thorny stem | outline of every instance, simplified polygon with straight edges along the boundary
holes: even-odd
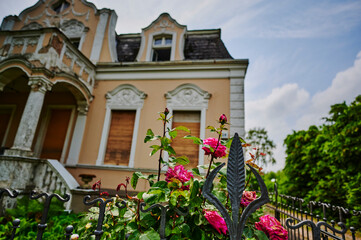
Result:
[[[222,133],[222,128],[219,133],[217,144],[215,150],[214,148],[214,152],[211,154],[211,158],[208,169],[206,176],[206,178],[207,178],[210,172],[211,167],[213,162],[214,156],[215,153],[218,148],[220,141],[220,140]]]
[[[251,174],[249,174],[246,185],[245,186],[245,190],[247,188],[251,178]]]
[[[160,153],[158,163],[159,161],[158,166],[158,176],[157,181],[160,181],[161,168],[162,156],[163,149],[160,149]],[[165,137],[166,131],[166,115],[165,118],[163,121],[163,138]]]

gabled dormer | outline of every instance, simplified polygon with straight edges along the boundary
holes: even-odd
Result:
[[[139,61],[152,61],[156,62],[161,61],[171,61],[184,60],[184,46],[185,36],[187,29],[185,25],[180,25],[177,21],[170,17],[169,13],[162,13],[159,17],[146,28],[142,29],[141,38],[141,43],[139,51],[136,60]]]

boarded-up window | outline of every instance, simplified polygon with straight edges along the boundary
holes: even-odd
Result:
[[[51,109],[50,117],[42,149],[41,154],[41,158],[55,159],[60,160],[63,150],[64,144],[66,137],[68,129],[70,119],[72,111],[71,109]]]
[[[5,135],[7,131],[10,121],[12,110],[13,109],[0,109],[0,147],[4,147],[2,145],[3,142],[5,142]]]
[[[106,152],[104,162],[104,164],[121,165],[128,166],[129,162],[134,126],[136,110],[112,110],[111,115],[111,121],[107,144]]]
[[[187,139],[183,139],[183,135],[184,136],[188,135],[188,133],[183,131],[179,131],[177,136],[172,143],[172,146],[176,152],[178,156],[187,156],[191,162],[185,167],[189,169],[194,168],[198,166],[199,145],[194,144],[192,140]],[[173,120],[172,127],[174,128],[178,126],[184,126],[190,129],[192,136],[200,137],[200,111],[173,111]]]

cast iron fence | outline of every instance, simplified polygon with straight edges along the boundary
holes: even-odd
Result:
[[[276,183],[274,187],[274,192],[270,192],[271,205],[267,204],[266,206],[274,211],[275,216],[288,231],[289,240],[300,239],[329,239],[344,240],[349,239],[356,240],[356,228],[351,226],[347,228],[346,224],[347,220],[354,216],[361,216],[361,211],[350,210],[341,206],[337,206],[322,202],[311,201],[307,202],[302,198],[280,194],[278,192]]]

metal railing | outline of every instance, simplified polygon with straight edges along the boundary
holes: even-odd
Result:
[[[311,201],[307,202],[302,198],[280,194],[278,192],[277,186],[275,183],[274,192],[269,193],[272,205],[268,204],[266,206],[271,209],[274,210],[275,216],[288,231],[288,236],[290,240],[297,239],[331,239],[342,240],[349,239],[356,240],[356,228],[351,226],[349,227],[346,226],[346,220],[353,216],[361,216],[361,211],[350,211],[349,209],[339,206],[335,206],[327,203]]]

